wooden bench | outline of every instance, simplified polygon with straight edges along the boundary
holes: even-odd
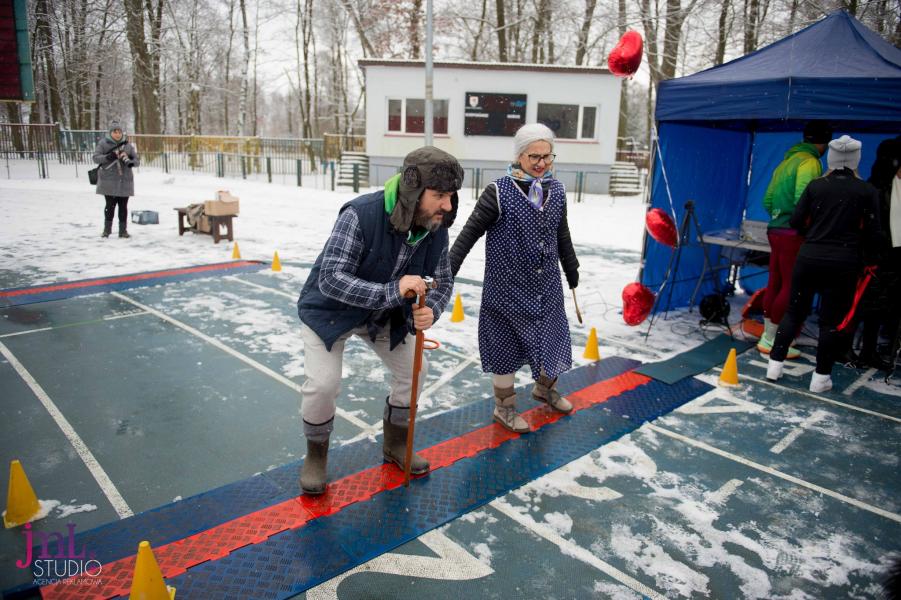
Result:
[[[177,211],[179,221],[178,226],[179,236],[183,235],[185,231],[192,231],[196,233],[208,234],[212,236],[214,243],[218,244],[222,237],[220,227],[224,226],[226,230],[225,240],[233,241],[233,219],[238,215],[221,215],[217,216],[203,215],[209,220],[210,226],[210,232],[201,231],[195,227],[186,226],[187,207],[181,207],[173,209]]]

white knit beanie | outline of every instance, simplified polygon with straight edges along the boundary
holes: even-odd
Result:
[[[827,163],[829,170],[835,170],[845,168],[853,170],[857,170],[860,160],[862,143],[854,139],[847,135],[844,135],[829,142],[829,148],[827,156]]]
[[[524,124],[516,133],[514,139],[514,153],[513,162],[518,161],[519,157],[531,143],[538,141],[545,141],[549,143],[553,152],[554,144],[554,134],[552,130],[545,125],[540,123]]]

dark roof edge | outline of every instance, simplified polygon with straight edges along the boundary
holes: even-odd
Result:
[[[434,61],[433,68],[453,68],[487,70],[506,70],[569,73],[598,74],[611,74],[609,70],[603,67],[591,66],[561,65],[551,65],[516,63],[485,62],[449,61]],[[362,67],[379,66],[424,68],[424,61],[420,60],[392,59],[370,59],[358,59],[358,65]]]

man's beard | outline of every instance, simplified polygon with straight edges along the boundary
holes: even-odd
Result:
[[[416,215],[414,219],[414,226],[427,230],[431,233],[435,233],[443,225],[445,212],[437,213],[430,216],[419,214]],[[432,220],[432,218],[440,215],[443,218],[437,222]]]

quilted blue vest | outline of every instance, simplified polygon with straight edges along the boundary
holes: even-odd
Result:
[[[371,282],[384,283],[390,281],[402,245],[406,239],[406,235],[394,229],[385,210],[384,190],[357,197],[343,206],[340,213],[352,206],[357,214],[363,237],[364,246],[363,257],[355,276]],[[366,323],[375,311],[350,305],[327,297],[321,292],[318,284],[321,265],[323,257],[320,253],[297,301],[299,318],[320,337],[329,351],[338,338],[349,331]],[[448,245],[448,230],[443,227],[436,232],[429,234],[418,246],[404,273],[422,276],[434,274],[442,252]],[[390,346],[392,350],[403,341],[408,332],[407,320],[412,315],[412,305],[408,302],[390,311]]]

